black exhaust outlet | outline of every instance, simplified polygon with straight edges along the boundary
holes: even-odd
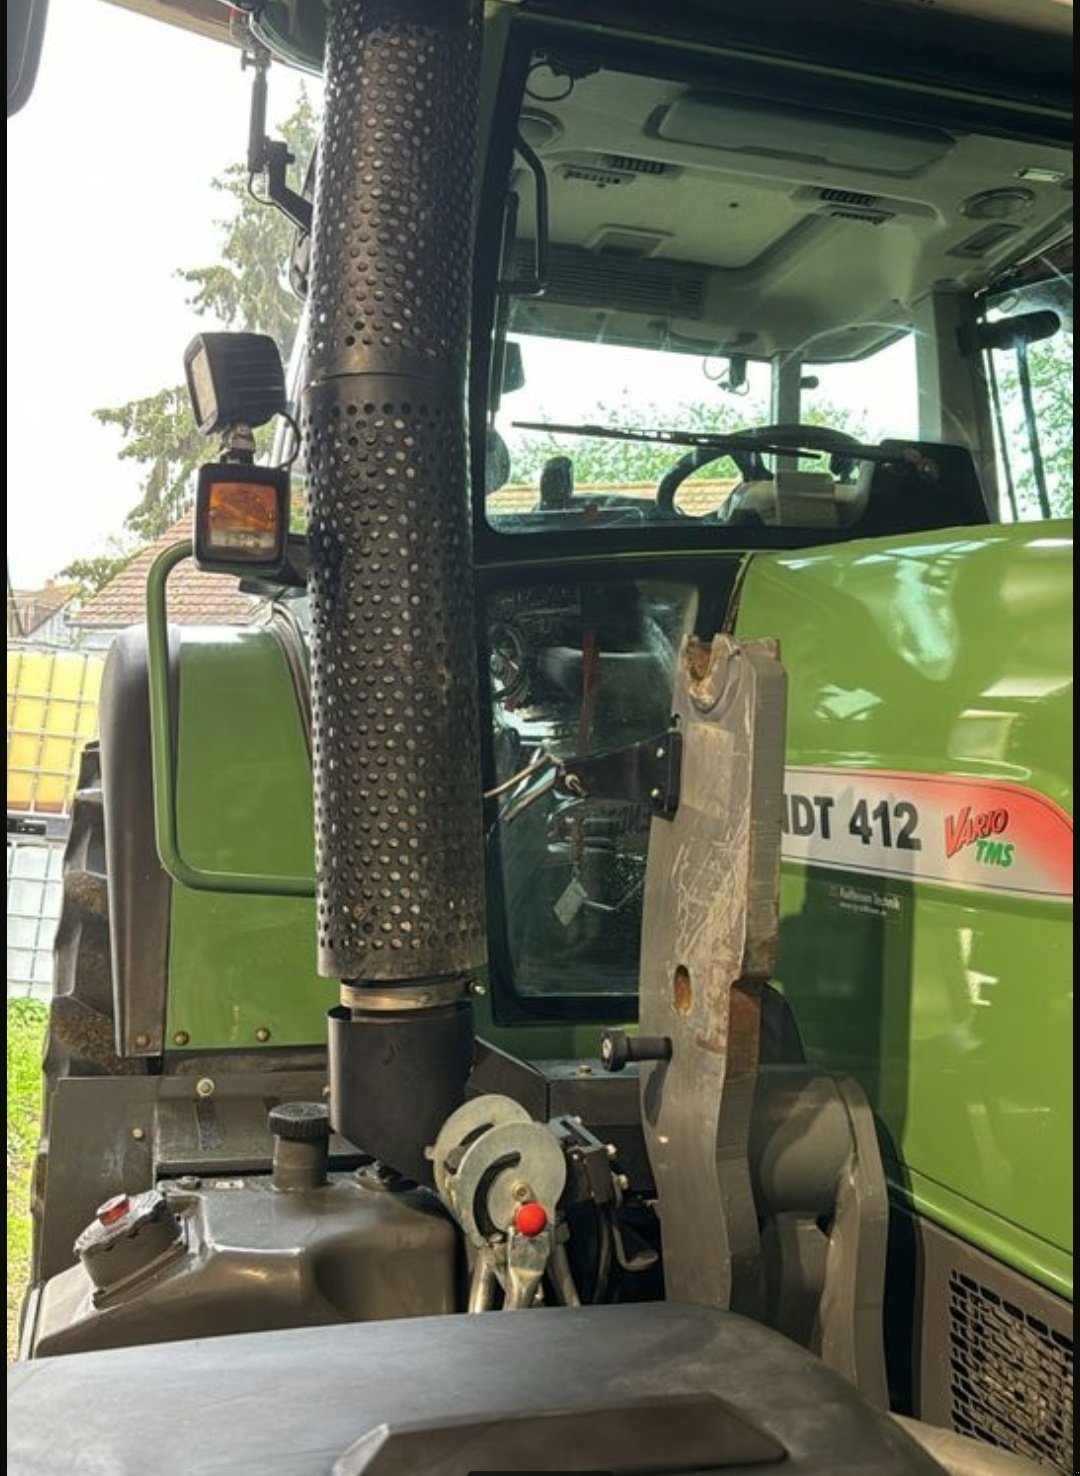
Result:
[[[485,961],[482,812],[465,408],[476,118],[479,83],[479,10],[470,0],[337,0],[329,9],[324,127],[314,214],[309,295],[311,321],[302,422],[309,479],[311,651],[319,972],[344,981],[342,1007],[330,1016],[333,1125],[362,1149],[414,1177],[432,1130],[460,1102],[471,1055],[469,984]]]
[[[410,1179],[431,1186],[431,1165],[424,1155],[424,1147],[433,1144],[448,1114],[447,1103],[460,1104],[463,1085],[472,1065],[474,1042],[470,1003],[463,1002],[424,1010],[362,1014],[342,1005],[329,1012],[329,1069],[335,1128],[344,1137]]]

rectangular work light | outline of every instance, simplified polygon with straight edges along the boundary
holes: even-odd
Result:
[[[240,426],[252,428],[260,426],[287,408],[284,372],[279,351],[273,338],[263,334],[219,332],[197,335],[184,353],[185,374],[198,431],[207,436]]]

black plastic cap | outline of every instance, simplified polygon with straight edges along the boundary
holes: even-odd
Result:
[[[269,1126],[272,1133],[286,1141],[315,1141],[329,1138],[331,1132],[328,1106],[322,1103],[296,1102],[277,1105],[269,1112]]]

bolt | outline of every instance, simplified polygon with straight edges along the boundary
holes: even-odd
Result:
[[[258,1027],[255,1031],[255,1039],[261,1043],[265,1043],[270,1040],[271,1034],[270,1030],[266,1027]]]
[[[626,1191],[630,1189],[630,1180],[626,1174],[620,1173],[615,1176],[615,1182],[621,1190]]]
[[[485,985],[477,981],[471,984],[470,989],[471,993],[476,996],[485,996],[487,992]]]
[[[201,1181],[197,1176],[191,1175],[183,1175],[178,1178],[176,1182],[178,1187],[186,1191],[193,1191],[199,1188]]]
[[[521,1203],[532,1199],[532,1191],[530,1186],[524,1181],[517,1181],[511,1187],[511,1193],[513,1198]]]
[[[324,1085],[321,1094],[324,1099],[328,1099],[331,1094],[331,1089],[329,1085]]]
[[[663,793],[661,789],[657,787],[650,790],[650,798],[654,801],[658,802],[663,799]]]
[[[141,1127],[136,1127],[132,1129],[132,1135],[133,1139],[140,1142],[144,1140],[146,1136],[145,1130]]]
[[[173,1037],[174,1044],[178,1046],[185,1046],[189,1043],[190,1037],[188,1032],[184,1031],[176,1031]]]
[[[612,1160],[617,1157],[617,1150],[616,1145],[609,1143],[605,1145],[605,1151],[608,1158]]]
[[[666,756],[666,750],[663,746],[656,748],[655,755],[656,759],[661,760]]]
[[[207,1098],[213,1095],[215,1090],[215,1084],[213,1080],[209,1078],[200,1078],[197,1082],[195,1088],[196,1095],[201,1098]]]
[[[593,1074],[593,1068],[591,1064],[587,1063],[579,1063],[575,1069],[575,1074],[581,1076],[587,1076]]]
[[[142,1050],[147,1049],[150,1044],[150,1038],[148,1034],[144,1032],[140,1032],[135,1035],[134,1040],[135,1049]]]

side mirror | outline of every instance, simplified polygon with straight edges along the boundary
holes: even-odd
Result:
[[[47,13],[47,0],[8,0],[7,11],[7,117],[11,117],[24,105],[30,96],[36,79]]]
[[[507,341],[504,346],[501,392],[505,394],[521,389],[525,383],[525,379],[521,345],[515,341]]]

